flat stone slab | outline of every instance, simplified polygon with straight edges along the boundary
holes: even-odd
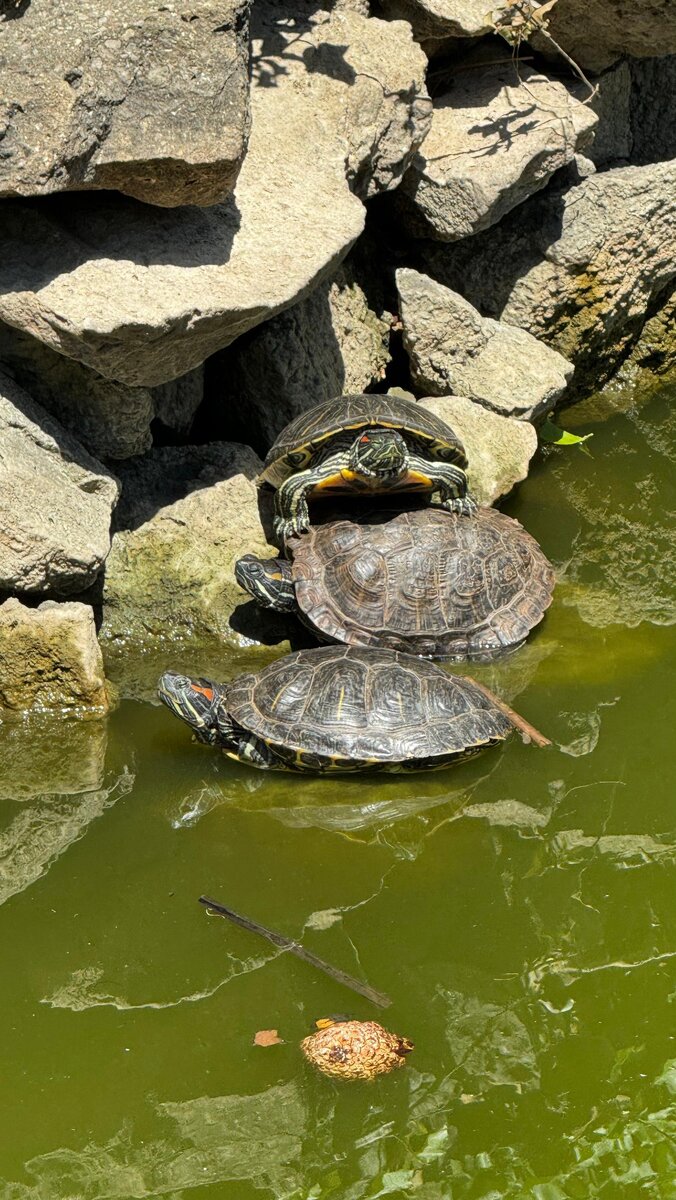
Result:
[[[0,23],[0,108],[1,118],[0,196],[30,196],[75,189],[115,189],[157,206],[210,205],[221,201],[233,188],[245,151],[249,125],[248,82],[248,4],[243,0],[174,0],[169,5],[147,0],[31,0]]]
[[[275,25],[254,43],[253,121],[248,151],[232,198],[210,208],[155,209],[115,195],[52,197],[38,202],[7,201],[3,206],[3,245],[0,257],[0,317],[108,377],[133,385],[153,386],[184,374],[249,329],[308,294],[341,261],[364,226],[364,207],[349,186],[364,196],[396,186],[427,129],[430,106],[424,83],[426,59],[404,22],[384,22],[351,12],[313,15],[300,39],[280,8]]]
[[[119,493],[118,482],[12,380],[0,374],[0,590],[15,592],[46,592],[69,593],[82,590],[94,581],[109,551],[111,514]]]
[[[465,446],[468,458],[468,477],[470,490],[480,504],[490,505],[511,491],[516,484],[526,478],[531,460],[537,449],[538,441],[535,427],[527,421],[500,416],[464,396],[426,397],[420,401],[421,405],[449,424],[455,431]]]
[[[566,359],[523,329],[482,316],[467,300],[429,277],[410,269],[400,269],[396,275],[399,294],[404,346],[409,356],[412,376],[418,388],[432,394],[465,396],[503,415],[529,419],[538,418],[551,411],[562,397],[574,369]]]
[[[413,235],[449,241],[467,237],[499,221],[502,216],[547,184],[553,174],[591,144],[598,118],[591,108],[578,101],[564,85],[520,64],[519,71],[510,63],[495,67],[477,67],[457,75],[451,91],[435,100],[430,132],[411,162],[398,195],[401,220]]]
[[[74,713],[88,711],[104,714],[109,708],[101,651],[97,641],[93,609],[82,603],[45,601],[36,608],[27,608],[15,597],[0,605],[0,716],[14,713],[56,710]]]

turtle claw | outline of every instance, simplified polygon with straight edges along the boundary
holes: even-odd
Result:
[[[471,517],[475,515],[478,507],[477,503],[468,492],[463,496],[458,496],[446,501],[443,505],[451,512],[456,513],[462,516]]]
[[[304,523],[297,519],[291,519],[277,518],[274,523],[274,532],[281,546],[284,546],[289,539],[293,537],[298,536],[304,532],[309,528],[309,521]]]

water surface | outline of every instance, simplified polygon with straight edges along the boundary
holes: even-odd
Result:
[[[5,728],[0,735],[0,929],[3,950],[0,994],[3,1016],[0,1200],[96,1200],[154,1196],[175,1200],[304,1200],[411,1195],[416,1200],[676,1196],[676,833],[672,778],[674,751],[674,408],[667,393],[602,421],[593,405],[565,414],[567,426],[594,433],[588,457],[575,447],[549,450],[507,507],[539,540],[560,573],[555,603],[528,647],[480,675],[556,743],[543,751],[518,741],[447,772],[412,777],[309,779],[250,771],[190,742],[188,732],[164,709],[127,699],[106,722]],[[405,1069],[373,1084],[340,1085],[310,1072],[296,1046],[319,1015],[378,1016],[364,999],[197,906],[203,891],[280,930],[393,997],[383,1021],[417,1043]],[[274,1027],[286,1042],[268,1049],[251,1045],[255,1031]],[[147,667],[192,666],[195,650],[170,653]],[[133,694],[144,695],[142,662]]]

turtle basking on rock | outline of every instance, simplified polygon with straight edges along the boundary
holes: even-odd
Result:
[[[362,520],[336,520],[289,539],[286,550],[290,557],[263,560],[249,554],[238,561],[234,569],[238,582],[261,606],[297,613],[320,639],[364,646],[379,646],[423,656],[453,660],[487,661],[521,644],[544,615],[553,595],[554,571],[535,540],[514,520],[494,509],[479,508],[471,521],[438,508],[425,508],[407,512],[370,514]]]
[[[223,685],[168,671],[159,679],[159,698],[194,731],[195,739],[221,748],[231,758],[260,768],[302,772],[406,771],[442,768],[504,741],[515,726],[498,702],[473,682],[446,673],[430,661],[384,649],[332,646],[296,652],[275,661],[256,673],[246,673]]]
[[[463,446],[451,428],[417,403],[395,395],[348,395],[322,403],[301,414],[281,432],[267,455],[258,483],[275,488],[275,533],[282,545],[286,538],[309,528],[308,498],[347,492],[372,494],[395,491],[438,493],[444,508],[470,516],[477,506],[467,490],[467,460]]]

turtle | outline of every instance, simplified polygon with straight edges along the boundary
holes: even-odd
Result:
[[[301,1041],[301,1049],[307,1060],[325,1074],[346,1079],[358,1079],[369,1080],[380,1074],[388,1073],[405,1065],[407,1056],[414,1048],[414,1044],[408,1039],[389,1032],[376,1021],[340,1020],[325,1018],[316,1022],[317,1030]]]
[[[505,740],[514,727],[501,708],[473,682],[448,674],[428,660],[386,649],[330,646],[298,651],[275,660],[256,673],[245,673],[225,685],[169,671],[161,677],[158,687],[159,698],[193,730],[197,740],[220,747],[231,758],[259,768],[304,772],[406,771],[441,768]]]
[[[448,425],[416,402],[394,395],[360,394],[344,396],[323,402],[301,414],[281,431],[267,455],[258,483],[276,488],[274,531],[282,547],[286,538],[309,528],[308,498],[348,491],[372,494],[390,491],[438,492],[445,508],[470,516],[477,506],[467,489],[467,460],[463,444]]]
[[[234,565],[237,582],[262,606],[297,613],[320,639],[364,646],[379,646],[423,656],[456,661],[488,661],[521,644],[551,604],[555,572],[538,545],[517,521],[492,508],[480,507],[471,520],[435,507],[397,513],[371,513],[359,520],[343,519],[316,526],[287,542],[288,558],[261,559],[247,554]]]

